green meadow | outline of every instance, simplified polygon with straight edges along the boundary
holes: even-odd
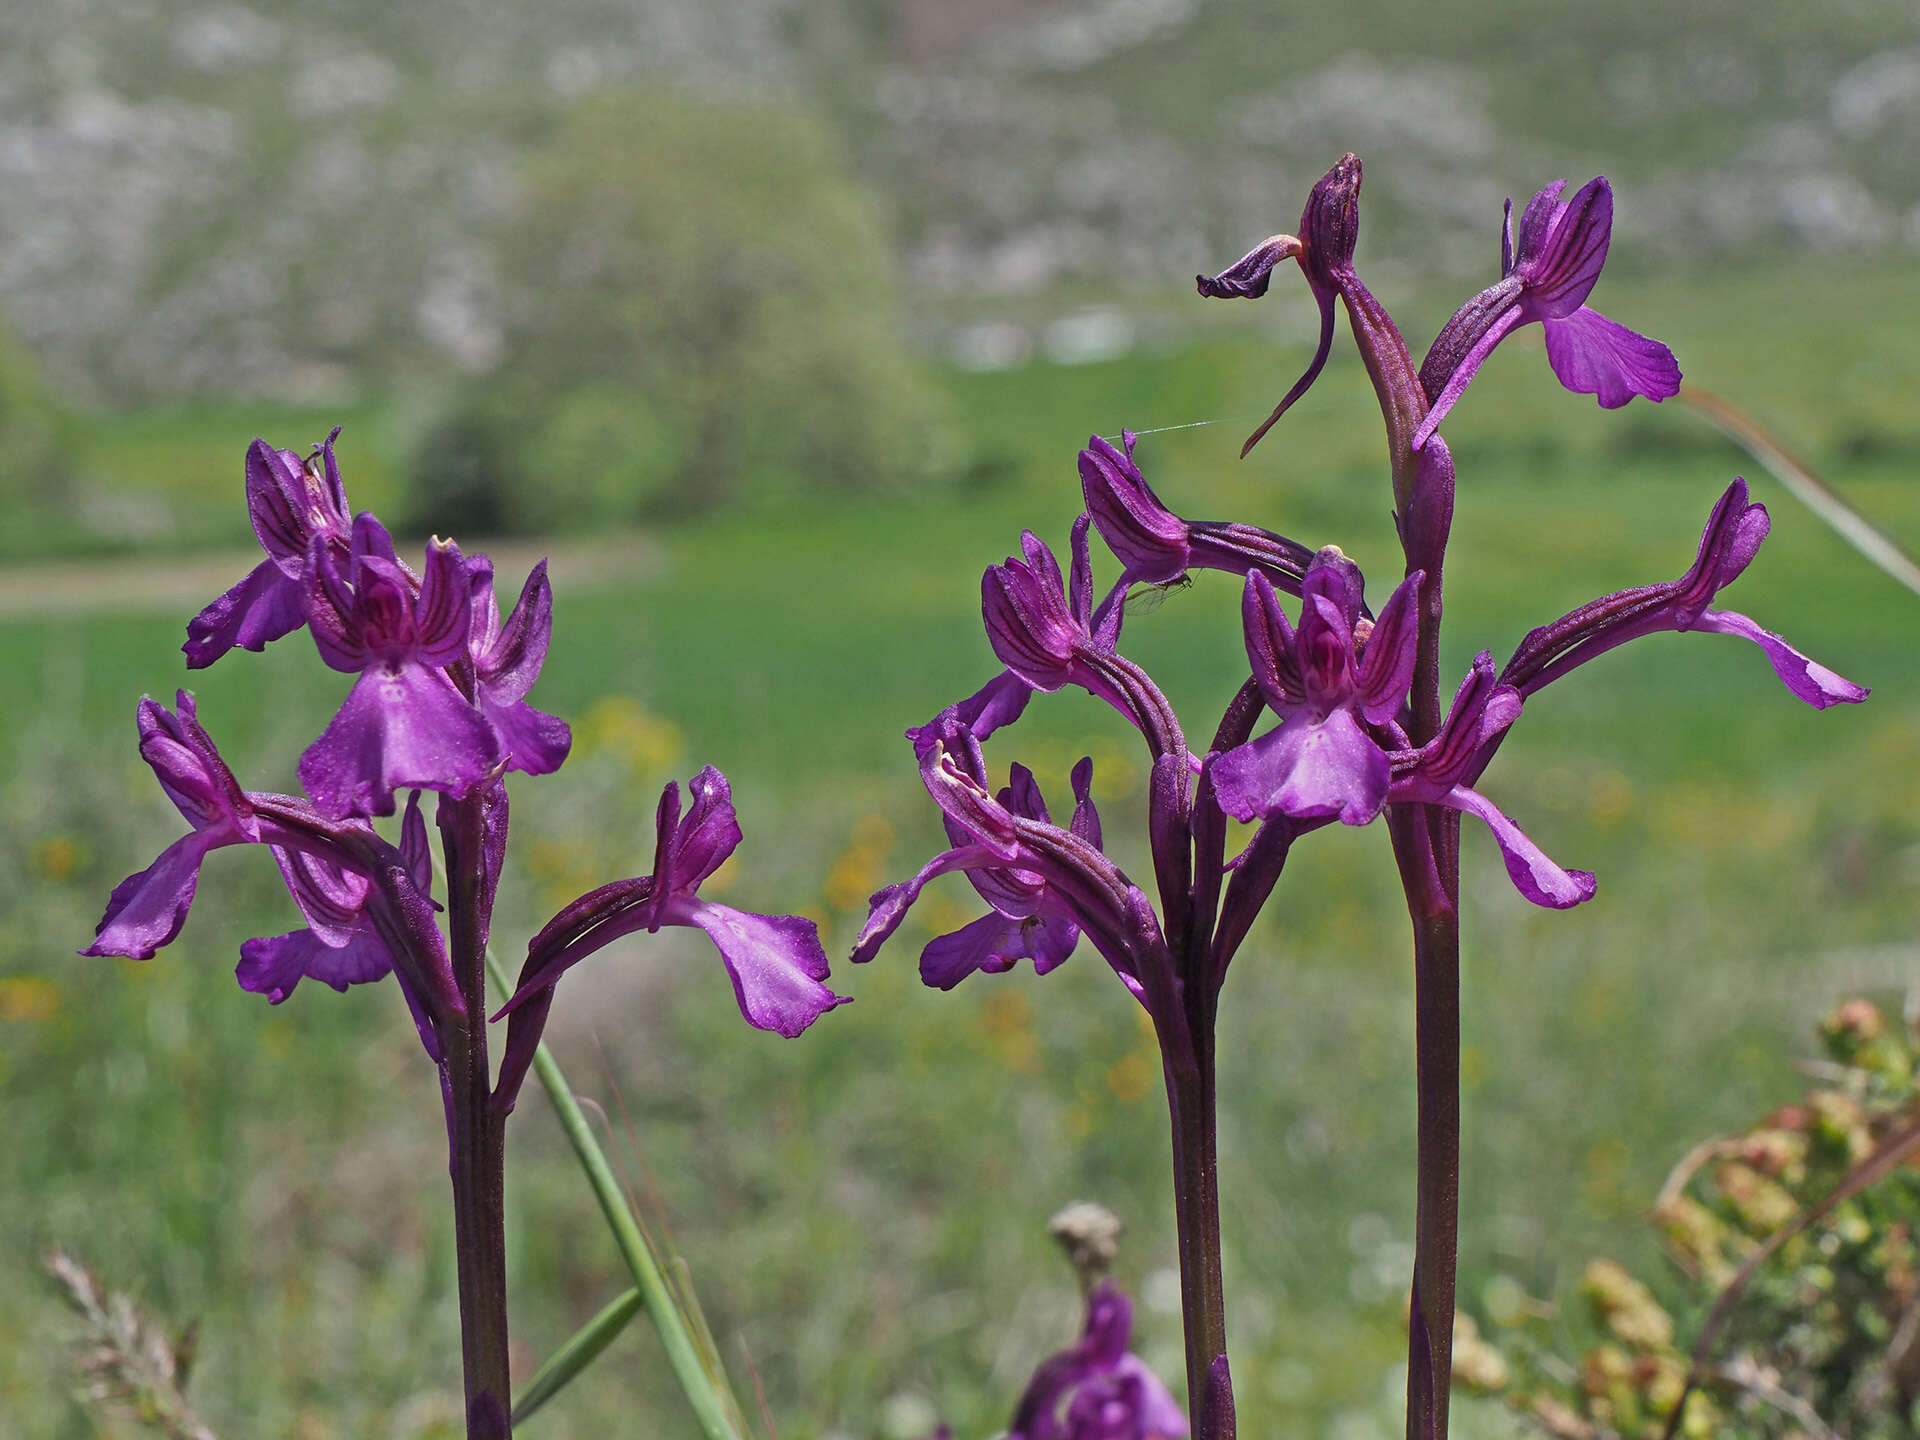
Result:
[[[1774,533],[1725,604],[1875,691],[1867,705],[1813,713],[1783,691],[1756,649],[1719,636],[1660,636],[1610,655],[1534,699],[1482,787],[1555,858],[1599,874],[1598,898],[1564,915],[1531,909],[1512,889],[1485,834],[1467,826],[1462,1308],[1486,1319],[1490,1286],[1565,1298],[1591,1254],[1656,1268],[1642,1212],[1682,1151],[1794,1094],[1814,1017],[1846,994],[1897,995],[1914,978],[1920,889],[1920,601],[1883,577],[1679,403],[1607,413],[1555,386],[1537,343],[1502,348],[1447,426],[1461,477],[1448,594],[1451,672],[1600,592],[1680,574],[1720,490],[1741,471],[1773,513]],[[147,964],[76,958],[111,887],[181,829],[132,747],[134,701],[188,683],[177,648],[195,601],[153,612],[56,598],[0,623],[8,702],[0,829],[0,1432],[92,1436],[61,1343],[67,1321],[35,1259],[62,1244],[171,1323],[199,1322],[194,1398],[222,1436],[413,1436],[456,1433],[459,1348],[436,1082],[392,986],[301,990],[276,1009],[232,984],[240,940],[297,923],[266,856],[216,853],[182,939]],[[953,879],[871,967],[836,966],[835,987],[856,999],[792,1043],[745,1027],[712,950],[684,931],[626,940],[567,979],[548,1036],[597,1115],[652,1231],[684,1256],[741,1394],[762,1387],[780,1438],[994,1434],[1037,1358],[1076,1333],[1077,1298],[1044,1224],[1067,1201],[1098,1198],[1127,1220],[1119,1274],[1141,1299],[1135,1345],[1169,1378],[1181,1368],[1165,1115],[1152,1044],[1133,1003],[1089,948],[1053,976],[977,977],[949,995],[920,987],[913,960],[929,929],[976,915],[972,891]],[[1344,330],[1320,384],[1244,463],[1238,443],[1305,363],[1257,305],[1209,312],[1204,337],[1104,364],[943,377],[973,461],[967,480],[921,494],[799,503],[556,548],[556,638],[534,701],[574,722],[577,746],[565,771],[514,788],[514,856],[494,939],[508,962],[556,905],[587,887],[648,868],[659,786],[713,762],[732,778],[746,840],[723,879],[729,904],[815,915],[843,957],[875,887],[910,873],[941,841],[900,733],[995,673],[978,618],[978,577],[1031,527],[1064,552],[1086,434],[1223,422],[1143,436],[1137,457],[1161,496],[1186,515],[1247,520],[1354,556],[1380,602],[1396,576],[1379,418]],[[1413,1196],[1412,1010],[1407,927],[1382,827],[1303,844],[1228,982],[1221,1047],[1223,1204],[1233,1366],[1250,1435],[1394,1435]],[[1909,548],[1920,546],[1920,273],[1913,266],[1608,279],[1595,302],[1672,344],[1690,381],[1744,406]],[[354,503],[379,509],[401,489],[395,401],[370,395],[334,414],[241,405],[93,419],[77,429],[88,466],[180,515],[173,543],[99,559],[97,587],[246,541],[239,461],[253,434],[301,445],[344,420],[339,452]],[[531,1086],[510,1132],[510,1265],[522,1373],[628,1283],[556,1127]],[[192,677],[203,717],[246,786],[280,790],[347,688],[299,637]],[[1123,640],[1203,736],[1245,674],[1235,585],[1209,575],[1130,616]],[[1091,752],[1109,847],[1140,873],[1143,752],[1106,707],[1069,694],[1039,698],[988,759],[1027,761],[1057,800],[1074,759]],[[524,1432],[530,1436],[695,1435],[644,1319]],[[1417,343],[1438,326],[1447,298],[1408,297]],[[1466,1404],[1461,1434],[1505,1434],[1499,1413]]]

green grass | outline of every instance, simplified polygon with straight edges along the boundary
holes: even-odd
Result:
[[[264,856],[216,855],[183,940],[148,965],[74,958],[110,886],[178,831],[130,744],[133,699],[180,684],[180,615],[18,621],[0,627],[14,720],[0,790],[0,1104],[8,1118],[0,1203],[0,1408],[35,1434],[88,1435],[57,1357],[58,1312],[30,1265],[57,1240],[176,1320],[202,1319],[199,1401],[222,1434],[426,1434],[458,1387],[452,1268],[433,1081],[391,990],[299,993],[277,1011],[232,987],[238,941],[291,923]],[[1555,857],[1599,872],[1599,898],[1571,914],[1536,912],[1515,897],[1482,833],[1467,838],[1465,1305],[1498,1273],[1551,1293],[1597,1247],[1649,1261],[1636,1217],[1681,1149],[1796,1092],[1790,1061],[1813,1013],[1852,988],[1895,989],[1910,977],[1920,842],[1920,608],[1757,475],[1775,533],[1729,601],[1876,692],[1869,705],[1816,714],[1790,700],[1752,649],[1718,637],[1662,637],[1610,656],[1536,700],[1484,785]],[[1134,1005],[1089,952],[1052,977],[979,978],[947,996],[917,986],[909,932],[874,966],[835,977],[858,1000],[791,1044],[744,1029],[710,952],[667,935],[609,952],[567,982],[550,1034],[576,1081],[606,1107],[632,1180],[686,1255],[744,1392],[749,1352],[785,1438],[879,1434],[922,1395],[966,1437],[1000,1424],[1033,1359],[1073,1330],[1071,1280],[1043,1234],[1047,1215],[1074,1197],[1102,1198],[1130,1223],[1120,1270],[1130,1286],[1173,1265],[1164,1112]],[[770,510],[654,535],[669,563],[559,591],[555,645],[536,700],[577,721],[581,745],[562,775],[515,789],[516,862],[497,936],[509,956],[560,899],[645,864],[658,784],[714,761],[734,779],[746,836],[729,902],[821,913],[843,954],[865,890],[910,871],[939,839],[899,733],[993,673],[978,621],[977,577],[1031,526],[1058,544],[1079,502],[1072,457],[1088,431],[1262,414],[1304,358],[1264,342],[1250,306],[1233,330],[1179,352],[949,381],[991,478],[966,493]],[[1410,1237],[1413,1090],[1406,929],[1384,832],[1324,833],[1302,851],[1230,981],[1223,1039],[1223,1188],[1235,1371],[1252,1434],[1392,1433],[1382,1389],[1400,1352],[1397,1244]],[[1606,415],[1555,388],[1536,348],[1499,353],[1448,427],[1462,478],[1449,595],[1451,668],[1604,589],[1678,574],[1738,458],[1677,406]],[[1607,286],[1602,307],[1673,342],[1691,378],[1750,407],[1910,545],[1920,540],[1914,273],[1830,271]],[[1388,501],[1371,398],[1344,337],[1320,386],[1244,465],[1232,459],[1246,422],[1147,436],[1139,459],[1171,504],[1343,545],[1382,584],[1391,577]],[[512,1277],[525,1369],[627,1283],[554,1126],[529,1094],[513,1130]],[[230,408],[100,422],[88,443],[133,485],[151,472],[208,541],[239,537],[238,456],[250,435],[317,437],[327,417]],[[246,784],[278,789],[346,686],[298,640],[194,676],[203,714]],[[1126,642],[1202,732],[1243,673],[1234,587],[1211,576],[1130,621]],[[1104,707],[1044,696],[990,757],[1030,759],[1053,795],[1083,747],[1096,753],[1110,845],[1138,871],[1141,758]],[[638,1326],[527,1433],[691,1435],[653,1340]],[[360,404],[340,452],[357,503],[394,494],[391,405]],[[1179,1369],[1178,1317],[1142,1306],[1138,1345],[1170,1377]],[[953,919],[974,913],[959,883],[942,892]]]

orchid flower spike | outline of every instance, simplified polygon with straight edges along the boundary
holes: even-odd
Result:
[[[1678,393],[1681,374],[1671,350],[1585,306],[1609,251],[1614,197],[1604,175],[1583,186],[1570,201],[1560,201],[1566,182],[1557,180],[1534,195],[1523,213],[1516,242],[1509,199],[1502,243],[1502,279],[1469,300],[1442,328],[1421,367],[1420,379],[1432,407],[1414,434],[1413,447],[1420,448],[1443,421],[1493,349],[1520,326],[1537,321],[1543,324],[1549,361],[1560,383],[1571,392],[1595,395],[1603,408],[1619,408],[1638,395],[1658,402]]]

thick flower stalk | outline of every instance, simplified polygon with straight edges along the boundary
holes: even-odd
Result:
[[[333,448],[337,431],[305,459],[255,440],[246,458],[247,504],[267,559],[189,624],[186,654],[193,668],[307,628],[324,664],[356,678],[338,712],[298,762],[306,798],[241,790],[183,690],[174,711],[145,699],[137,711],[141,753],[191,829],[114,891],[87,954],[147,959],[182,932],[205,856],[216,848],[253,843],[271,851],[304,924],[283,934],[245,941],[236,974],[242,988],[280,1005],[307,979],[341,990],[394,975],[437,1077],[449,1137],[469,1435],[509,1434],[503,1132],[561,973],[587,952],[632,929],[693,925],[715,939],[750,1024],[792,1036],[840,999],[825,989],[826,961],[811,921],[757,915],[702,901],[696,890],[740,841],[725,779],[711,766],[698,777],[684,817],[673,786],[662,801],[655,875],[606,887],[571,904],[537,938],[528,962],[538,1004],[516,996],[500,1078],[493,1080],[488,1053],[485,958],[508,839],[507,773],[550,774],[564,762],[572,740],[566,723],[528,704],[552,640],[552,592],[542,561],[502,620],[490,561],[435,538],[417,571],[400,561],[390,535],[370,513],[349,518]],[[432,897],[433,863],[421,793],[434,792],[446,883],[445,911]],[[396,842],[383,838],[373,821],[392,814],[409,791]]]

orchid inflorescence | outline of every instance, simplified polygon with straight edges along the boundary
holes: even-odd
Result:
[[[1322,320],[1313,359],[1241,451],[1250,450],[1322,374],[1343,308],[1385,418],[1401,579],[1374,609],[1359,564],[1336,546],[1312,548],[1253,524],[1187,520],[1148,486],[1132,436],[1092,437],[1077,459],[1084,503],[1061,560],[1033,533],[982,577],[982,618],[1001,673],[906,735],[949,842],[914,875],[875,893],[850,958],[871,961],[938,876],[964,873],[986,912],[921,949],[921,979],[945,991],[978,972],[1056,969],[1086,938],[1146,1013],[1161,1049],[1169,1109],[1186,1342],[1187,1419],[1129,1347],[1132,1309],[1110,1284],[1091,1288],[1082,1339],[1039,1367],[1010,1427],[1023,1440],[1119,1440],[1236,1434],[1218,1225],[1216,1019],[1225,978],[1298,843],[1318,829],[1385,819],[1413,926],[1419,1123],[1408,1381],[1408,1436],[1436,1440],[1447,1432],[1459,1154],[1459,840],[1461,815],[1484,823],[1518,892],[1536,905],[1562,910],[1593,898],[1595,877],[1552,860],[1480,787],[1509,730],[1546,686],[1624,642],[1659,631],[1732,635],[1755,643],[1791,694],[1820,709],[1867,694],[1742,614],[1710,607],[1753,561],[1770,521],[1737,478],[1711,509],[1694,562],[1680,577],[1605,595],[1529,632],[1503,664],[1481,650],[1443,706],[1439,624],[1456,473],[1440,427],[1501,340],[1537,320],[1555,376],[1608,408],[1677,395],[1681,374],[1668,349],[1587,307],[1610,245],[1613,195],[1605,179],[1543,188],[1502,232],[1500,278],[1460,307],[1417,367],[1398,328],[1355,271],[1361,162],[1348,154],[1312,188],[1297,235],[1277,235],[1198,287],[1203,297],[1259,298],[1283,261],[1298,263]],[[254,441],[245,462],[248,508],[267,559],[188,624],[189,668],[308,629],[325,665],[356,678],[342,706],[298,762],[301,796],[243,790],[201,725],[192,695],[139,703],[140,752],[192,829],[114,891],[88,954],[148,958],[181,933],[207,853],[238,843],[268,846],[305,925],[241,945],[239,984],[280,1004],[306,979],[342,990],[393,974],[442,1084],[454,1190],[469,1434],[509,1434],[503,1206],[503,1125],[534,1059],[559,979],[622,935],[676,925],[702,930],[717,946],[747,1023],[791,1038],[839,1003],[814,923],[718,906],[698,891],[742,841],[727,779],[712,765],[660,797],[652,873],[604,884],[564,906],[531,940],[517,989],[492,1017],[508,1024],[496,1080],[487,1061],[486,949],[508,838],[507,774],[551,774],[568,758],[569,727],[527,703],[551,643],[553,593],[542,561],[502,620],[490,561],[434,538],[416,572],[372,514],[351,515],[333,453],[337,431],[305,457]],[[1069,687],[1099,697],[1137,731],[1149,753],[1144,886],[1109,856],[1089,758],[1071,770],[1071,811],[1051,809],[1032,771],[1014,762],[999,785],[984,746],[1019,720],[1034,694]],[[1208,569],[1239,576],[1246,672],[1211,731],[1189,731],[1158,684],[1119,648],[1130,593]],[[438,902],[422,792],[435,792],[446,900]],[[1120,566],[1103,590],[1093,576],[1095,531]],[[1234,854],[1230,820],[1254,827]],[[392,839],[374,824],[401,812]]]
[[[434,538],[418,572],[402,561],[388,532],[370,512],[350,517],[334,451],[337,430],[305,457],[255,440],[246,455],[246,498],[266,559],[188,624],[187,665],[203,669],[236,647],[256,650],[305,626],[327,666],[356,677],[348,697],[297,765],[304,797],[243,790],[200,722],[193,696],[182,689],[172,710],[147,698],[137,708],[140,752],[192,830],[115,889],[87,954],[147,959],[181,933],[206,854],[225,845],[268,846],[306,925],[284,935],[242,943],[238,983],[279,1005],[307,978],[342,990],[394,974],[428,1056],[438,1067],[452,1153],[470,1420],[476,1433],[506,1433],[502,1130],[540,1040],[557,981],[567,969],[624,934],[670,926],[698,927],[715,942],[747,1023],[791,1037],[843,1000],[826,988],[827,960],[813,922],[794,916],[763,917],[700,899],[698,889],[741,843],[727,779],[711,765],[694,777],[685,813],[675,783],[661,794],[653,874],[608,884],[566,905],[532,942],[519,989],[494,1018],[511,1016],[497,1081],[488,1078],[485,953],[508,839],[507,773],[551,774],[571,748],[568,725],[526,703],[549,651],[553,598],[544,560],[533,569],[503,622],[490,560]],[[421,794],[435,791],[447,886],[443,931]],[[396,812],[400,791],[409,792],[394,841],[373,823]]]
[[[1321,312],[1319,343],[1307,369],[1247,443],[1248,451],[1318,378],[1331,350],[1337,301],[1345,310],[1386,419],[1403,578],[1375,612],[1358,565],[1336,546],[1313,549],[1253,525],[1188,520],[1161,501],[1143,476],[1129,432],[1117,446],[1095,435],[1078,457],[1085,509],[1071,530],[1067,571],[1037,535],[982,577],[982,617],[1002,673],[907,736],[952,843],[909,880],[878,891],[852,959],[870,960],[935,875],[966,873],[988,914],[922,949],[921,977],[944,990],[976,971],[1005,972],[1025,958],[1042,974],[1061,964],[1084,934],[1147,1013],[1160,1043],[1170,1107],[1193,1435],[1211,1440],[1236,1432],[1222,1301],[1214,1104],[1217,1000],[1231,964],[1300,839],[1334,822],[1359,827],[1386,816],[1415,931],[1421,1108],[1416,1261],[1410,1322],[1409,1436],[1444,1435],[1452,1324],[1458,1155],[1458,839],[1461,814],[1484,822],[1519,893],[1541,907],[1569,908],[1594,896],[1594,876],[1559,865],[1477,787],[1524,707],[1550,683],[1627,640],[1658,631],[1726,633],[1755,642],[1792,695],[1820,709],[1867,694],[1743,615],[1708,607],[1747,567],[1768,530],[1768,515],[1737,478],[1711,510],[1694,564],[1680,578],[1608,594],[1530,632],[1503,666],[1482,650],[1443,711],[1438,661],[1443,569],[1454,501],[1454,463],[1438,428],[1494,347],[1522,324],[1541,322],[1555,376],[1608,408],[1677,394],[1680,375],[1669,349],[1586,307],[1611,239],[1612,189],[1598,177],[1563,202],[1561,181],[1542,189],[1503,235],[1501,278],[1460,307],[1417,368],[1397,327],[1354,270],[1361,164],[1348,154],[1313,187],[1297,235],[1276,236],[1197,288],[1208,298],[1258,298],[1283,260],[1296,261]],[[1071,822],[1054,821],[1030,772],[1016,762],[996,789],[982,743],[1020,718],[1032,695],[1069,685],[1109,702],[1141,735],[1153,766],[1145,804],[1153,896],[1108,857],[1090,794],[1090,760],[1074,769]],[[1247,674],[1206,742],[1196,747],[1161,689],[1118,648],[1130,589],[1176,582],[1197,569],[1240,575]],[[1097,530],[1121,568],[1102,594],[1094,581],[1089,531]],[[1228,856],[1229,819],[1257,826],[1239,853]]]

